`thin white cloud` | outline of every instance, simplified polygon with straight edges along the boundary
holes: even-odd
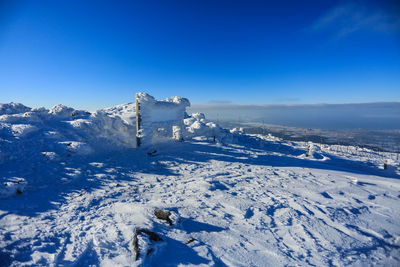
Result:
[[[400,18],[395,12],[391,12],[386,9],[383,9],[376,5],[371,5],[366,2],[351,2],[334,7],[320,17],[311,25],[304,30],[307,32],[328,32],[337,38],[342,38],[354,33],[362,31],[385,33],[400,33]]]

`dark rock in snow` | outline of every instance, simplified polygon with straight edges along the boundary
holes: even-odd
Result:
[[[154,248],[150,248],[147,252],[146,256],[147,254],[147,256],[151,254],[154,250]]]
[[[157,209],[154,211],[154,215],[159,219],[167,221],[171,226],[173,225],[172,220],[170,218],[171,212],[166,210]]]
[[[150,240],[153,241],[163,241],[163,239],[157,234],[156,233],[146,229],[140,228],[136,230],[137,235],[142,234],[140,233],[144,233],[148,235]]]
[[[157,152],[157,150],[154,150],[150,152],[147,152],[147,155],[152,156],[156,154]]]
[[[163,241],[163,239],[156,233],[146,229],[142,228],[139,228],[135,230],[135,231],[132,243],[133,247],[133,250],[135,254],[135,259],[137,260],[140,254],[138,243],[138,236],[143,233],[149,236],[150,241],[154,241],[156,242]],[[147,255],[151,254],[154,250],[155,249],[151,248],[147,251],[146,255]]]
[[[193,242],[194,241],[196,240],[192,237],[185,243],[188,244],[189,244]]]
[[[138,239],[138,235],[136,231],[135,232],[132,243],[133,247],[133,251],[135,255],[135,259],[137,260],[139,256],[140,252],[139,254]]]
[[[15,194],[22,194],[27,184],[26,180],[22,178],[14,177],[12,178],[10,178],[9,181],[5,182],[4,184],[0,185],[0,198],[7,197],[11,196]]]

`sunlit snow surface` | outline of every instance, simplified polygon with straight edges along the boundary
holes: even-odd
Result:
[[[376,265],[397,266],[400,260],[400,183],[397,162],[390,171],[382,169],[383,156],[375,156],[372,152],[347,149],[338,150],[315,144],[312,157],[304,157],[308,146],[299,142],[287,142],[271,137],[233,135],[231,142],[215,143],[209,138],[195,137],[184,142],[168,142],[156,144],[157,152],[154,156],[148,156],[145,149],[127,148],[97,150],[95,141],[108,139],[88,139],[87,134],[101,130],[89,128],[59,128],[62,120],[30,123],[18,117],[13,124],[8,117],[0,130],[0,181],[9,185],[14,181],[23,181],[24,187],[20,194],[7,192],[0,199],[0,266],[44,265],[77,266],[99,265],[108,266],[175,266],[179,265],[228,266],[330,266],[361,266]],[[143,243],[141,249],[155,248],[148,256],[144,250],[136,262],[132,248],[133,232],[137,227],[144,227],[157,233],[165,240],[158,243]],[[155,218],[153,211],[160,208],[169,210],[174,214],[174,226]],[[120,145],[128,141],[130,125],[118,135]],[[107,138],[115,132],[110,130]],[[194,242],[185,243],[193,237]],[[82,120],[89,121],[83,114]],[[41,137],[35,144],[35,137]],[[22,124],[33,126],[14,126]]]

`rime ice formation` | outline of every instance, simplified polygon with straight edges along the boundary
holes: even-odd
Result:
[[[140,109],[140,117],[141,115],[140,124],[141,127],[137,134],[141,139],[143,144],[148,145],[153,143],[153,131],[160,131],[161,128],[164,136],[171,136],[176,138],[174,139],[179,139],[183,136],[182,132],[184,129],[183,119],[185,118],[186,108],[190,106],[190,103],[188,99],[176,96],[168,98],[164,101],[157,101],[151,96],[145,93],[138,93],[136,96]]]

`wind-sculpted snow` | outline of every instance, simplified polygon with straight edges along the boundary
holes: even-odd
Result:
[[[131,123],[134,109],[131,103],[89,114],[59,106],[52,114],[47,109],[36,109],[0,116],[0,177],[2,184],[7,183],[7,191],[3,191],[0,200],[0,266],[176,266],[180,265],[229,266],[397,266],[400,260],[400,214],[398,210],[400,198],[399,162],[391,161],[392,170],[383,170],[385,152],[378,156],[369,150],[335,149],[331,146],[314,144],[311,154],[307,155],[308,144],[301,142],[288,142],[272,136],[253,136],[229,132],[208,121],[199,113],[185,119],[188,135],[185,142],[165,142],[155,144],[158,152],[150,157],[147,150],[129,147],[130,138],[135,138],[135,130]],[[137,260],[133,248],[134,233],[140,228],[158,234],[163,241],[152,242],[144,234],[137,237],[139,255]],[[156,209],[168,210],[173,217],[172,224],[153,215]]]
[[[117,150],[123,148],[134,148],[136,144],[136,124],[135,103],[129,103],[106,109],[90,112],[75,109],[62,105],[57,105],[49,110],[44,108],[30,108],[18,103],[0,104],[0,161],[11,160],[15,157],[23,157],[27,160],[44,152],[54,153],[58,155],[85,154],[102,151]],[[214,137],[218,141],[226,140],[231,137],[227,131],[210,122],[206,121],[203,115],[195,114],[193,118],[187,115],[190,121],[186,120],[182,117],[180,122],[184,127],[183,138],[188,139],[200,135],[210,138]],[[156,101],[151,98],[159,106],[166,106],[178,104],[178,109],[184,109],[189,104],[186,99],[176,97],[163,101]],[[156,142],[162,140],[156,137],[151,141]],[[172,125],[164,125],[172,129]],[[153,130],[150,128],[145,131]]]
[[[31,108],[25,106],[20,103],[16,103],[12,102],[10,103],[0,104],[0,116],[14,114],[27,112],[31,110]]]
[[[120,117],[123,121],[127,123],[127,124],[134,125],[136,124],[136,114],[135,103],[126,103],[128,104],[124,104],[109,108],[101,110],[102,113],[108,115],[106,116],[115,117]]]
[[[15,109],[8,107],[6,114],[0,116],[0,157],[1,161],[13,161],[15,157],[22,161],[39,160],[42,152],[54,153],[63,157],[72,153],[81,154],[87,154],[93,151],[107,150],[118,147],[132,147],[135,139],[135,127],[127,123],[119,116],[110,116],[104,112],[100,111],[92,113],[75,109],[61,105],[58,105],[49,110],[43,108],[31,109],[19,104],[12,103],[7,106],[11,106]],[[18,106],[19,114],[15,111]]]

